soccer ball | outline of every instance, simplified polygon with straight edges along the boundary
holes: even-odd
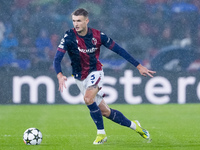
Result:
[[[23,140],[26,145],[39,145],[41,143],[42,139],[42,133],[36,128],[29,128],[24,132],[23,136]]]

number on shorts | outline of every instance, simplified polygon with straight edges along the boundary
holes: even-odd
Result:
[[[91,80],[94,80],[95,79],[95,75],[94,74],[91,76]]]

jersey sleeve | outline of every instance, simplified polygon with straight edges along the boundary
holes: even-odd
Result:
[[[61,40],[59,45],[58,46],[58,50],[62,50],[61,51],[63,50],[66,51],[70,48],[71,43],[70,36],[68,32],[66,32],[64,36]]]
[[[101,33],[101,40],[103,45],[107,48],[111,50],[119,55],[128,61],[133,65],[136,67],[140,64],[137,60],[132,57],[126,50],[121,47],[110,38],[105,34],[102,32]]]
[[[114,46],[115,42],[105,34],[102,32],[101,33],[101,41],[104,46],[109,49],[112,50],[113,46]]]
[[[62,72],[61,66],[61,62],[64,56],[64,55],[66,52],[70,47],[70,40],[68,36],[67,31],[64,36],[61,40],[59,45],[58,46],[56,54],[54,58],[53,64],[54,68],[54,69],[58,75],[59,72]]]

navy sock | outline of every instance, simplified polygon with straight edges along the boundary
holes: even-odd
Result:
[[[104,129],[103,120],[103,118],[100,110],[96,103],[95,101],[93,104],[89,105],[86,106],[89,108],[90,112],[90,114],[93,120],[96,125],[98,130]]]
[[[111,112],[110,116],[108,117],[107,118],[123,126],[130,127],[131,125],[131,121],[125,117],[122,113],[117,110],[115,110],[110,108]]]

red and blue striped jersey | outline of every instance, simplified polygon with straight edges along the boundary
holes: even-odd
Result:
[[[66,32],[59,45],[57,51],[56,55],[54,59],[54,68],[56,72],[57,73],[62,72],[61,67],[61,61],[65,53],[66,52],[67,52],[70,58],[72,67],[72,74],[76,79],[83,80],[88,76],[88,74],[94,71],[102,70],[102,65],[99,60],[100,49],[101,45],[103,45],[109,49],[112,50],[120,55],[126,59],[130,62],[136,67],[139,63],[132,57],[122,48],[119,46],[110,38],[107,35],[100,31],[92,28],[88,28],[88,33],[84,36],[79,36],[75,29],[74,28],[67,31]]]

